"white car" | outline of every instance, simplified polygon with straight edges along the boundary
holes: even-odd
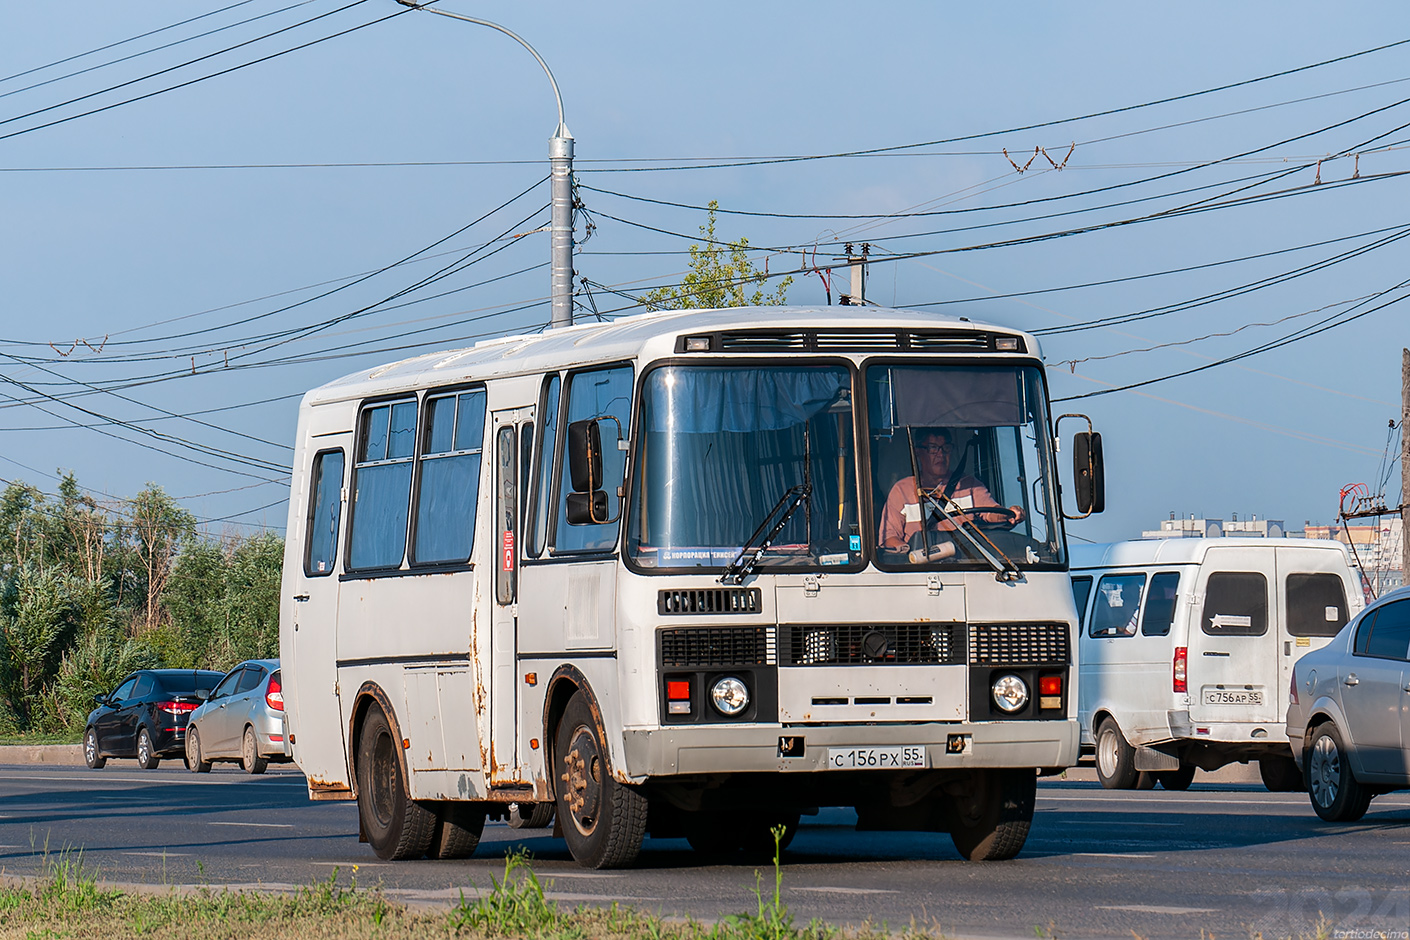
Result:
[[[1286,732],[1306,779],[1313,808],[1325,821],[1352,822],[1363,817],[1373,796],[1410,786],[1410,590],[1407,586],[1383,596],[1346,625],[1328,645],[1301,658],[1293,669]]]
[[[213,763],[219,761],[238,762],[247,773],[262,774],[270,762],[290,761],[285,743],[283,698],[279,660],[248,660],[233,668],[212,690],[208,699],[192,713],[185,740],[188,769],[195,773],[209,772]]]

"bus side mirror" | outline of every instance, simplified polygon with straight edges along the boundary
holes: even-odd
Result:
[[[571,525],[582,525],[601,524],[608,521],[608,504],[606,491],[598,490],[589,493],[571,493],[566,496],[566,520]]]
[[[1094,431],[1084,431],[1074,434],[1073,476],[1076,492],[1075,497],[1078,510],[1083,516],[1103,512],[1105,500],[1104,485],[1104,468],[1101,435]]]
[[[601,489],[603,474],[600,429],[596,420],[589,419],[569,423],[567,444],[571,483],[574,494],[584,494],[595,493]]]

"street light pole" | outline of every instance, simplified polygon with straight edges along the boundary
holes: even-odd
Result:
[[[558,124],[549,142],[551,201],[551,310],[550,329],[572,325],[573,235],[572,175],[574,140],[565,123],[563,103],[556,81],[546,62],[528,42],[510,30],[493,22],[423,5],[413,0],[396,0],[402,5],[491,28],[512,38],[530,52],[548,77],[557,103]]]

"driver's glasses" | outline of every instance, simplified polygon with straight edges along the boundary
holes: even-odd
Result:
[[[948,456],[952,455],[954,451],[954,445],[949,443],[937,444],[932,443],[917,445],[915,449],[919,453],[925,453],[933,456],[942,454]]]

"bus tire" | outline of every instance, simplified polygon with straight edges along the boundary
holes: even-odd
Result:
[[[516,803],[510,804],[507,816],[509,826],[518,829],[537,829],[546,828],[552,821],[554,813],[554,802],[541,802],[539,803]]]
[[[559,823],[571,854],[581,866],[592,869],[625,867],[633,862],[638,854],[645,834],[649,803],[637,788],[617,781],[613,775],[603,733],[582,691],[573,694],[554,732],[553,782]]]
[[[481,837],[486,817],[484,809],[477,804],[465,802],[443,802],[437,807],[435,828],[427,856],[436,859],[458,859],[470,857],[475,852]]]
[[[408,786],[401,766],[399,742],[393,734],[389,720],[378,705],[369,708],[358,737],[357,802],[363,832],[378,858],[390,860],[419,858],[430,850],[436,827],[436,815],[421,804],[410,799]]]
[[[1032,768],[974,770],[966,792],[954,798],[951,837],[956,848],[965,859],[973,861],[996,861],[1012,859],[1022,849],[1031,825],[1036,795],[1036,774]]]
[[[1307,787],[1300,769],[1291,757],[1265,757],[1258,760],[1260,776],[1266,788],[1271,792],[1306,792]]]
[[[1138,782],[1138,773],[1134,761],[1135,755],[1134,748],[1127,742],[1116,721],[1108,716],[1102,720],[1096,731],[1096,770],[1098,778],[1105,789],[1134,789]]]
[[[1351,769],[1348,750],[1339,731],[1333,723],[1327,722],[1317,728],[1304,758],[1309,795],[1314,809],[1319,817],[1328,822],[1356,822],[1367,812],[1372,795],[1371,790],[1356,780]]]
[[[1187,791],[1191,785],[1197,769],[1194,764],[1182,763],[1179,770],[1155,772],[1156,781],[1165,789],[1172,791]]]

